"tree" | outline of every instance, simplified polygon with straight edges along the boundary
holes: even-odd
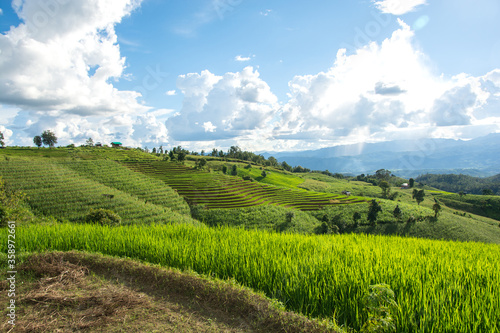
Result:
[[[89,137],[86,141],[86,145],[90,147],[94,146],[94,142],[92,138]]]
[[[381,182],[380,180],[379,186],[382,190],[382,196],[385,198],[387,198],[389,195],[391,189],[390,185],[387,181],[383,180]]]
[[[409,179],[409,184],[410,188],[413,188],[414,186],[415,180],[412,178]]]
[[[234,163],[232,166],[231,173],[231,175],[236,176],[237,174],[237,167]]]
[[[264,169],[261,174],[261,175],[264,179],[267,175],[266,171]]]
[[[376,223],[378,213],[382,211],[382,209],[381,207],[375,199],[373,199],[370,204],[369,209],[368,215],[367,219],[373,227]]]
[[[4,139],[4,135],[0,130],[0,146],[4,147],[5,145]]]
[[[440,204],[436,201],[435,202],[432,208],[433,209],[435,213],[434,217],[437,218],[438,213],[440,212],[441,208]]]
[[[57,142],[57,138],[53,132],[49,130],[47,130],[42,133],[41,137],[43,144],[49,146],[49,147],[53,147]]]
[[[401,220],[402,212],[398,205],[394,208],[393,215],[399,222],[400,218]]]
[[[168,155],[171,161],[175,161],[175,157],[176,158],[173,150],[171,150]]]
[[[201,158],[198,162],[198,167],[201,169],[203,169],[207,163],[207,162],[205,158]]]
[[[38,136],[38,135],[34,137],[33,140],[34,143],[39,149],[42,145],[42,140],[41,136]]]
[[[494,195],[494,192],[490,189],[483,189],[482,192],[483,195]]]
[[[424,200],[425,194],[424,190],[420,190],[414,189],[413,193],[412,198],[416,200],[418,205]]]
[[[361,214],[358,212],[354,212],[353,217],[353,219],[355,227],[359,226],[358,225],[358,222],[361,218]]]
[[[385,180],[385,181],[389,181],[391,174],[392,173],[388,170],[384,169],[378,169],[375,174],[376,178],[380,181]]]
[[[183,162],[185,160],[186,154],[182,151],[177,154],[177,159],[179,162]]]
[[[464,193],[465,192],[461,191],[458,193],[461,198],[464,194]]]
[[[223,165],[222,170],[223,174],[227,174],[227,169],[228,169],[226,165]]]
[[[121,223],[121,219],[119,215],[110,210],[100,208],[95,210],[93,209],[90,210],[85,219],[87,223],[97,223],[101,225],[120,225]]]

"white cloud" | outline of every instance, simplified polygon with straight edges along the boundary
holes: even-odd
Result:
[[[500,70],[493,71],[482,77],[475,77],[463,74],[447,79],[433,72],[425,55],[412,44],[414,33],[404,22],[399,20],[401,27],[380,44],[372,43],[358,50],[355,54],[347,56],[345,50],[339,50],[334,66],[326,71],[313,75],[296,76],[290,83],[289,101],[283,107],[279,120],[275,126],[273,137],[279,141],[296,142],[296,148],[304,147],[304,143],[312,142],[320,146],[330,146],[334,144],[395,139],[405,133],[417,136],[446,136],[451,132],[444,129],[460,126],[465,134],[480,133],[480,127],[484,130],[483,124],[478,121],[479,117],[500,117],[498,110],[500,98]]]
[[[170,90],[165,93],[167,96],[175,96],[176,94],[176,90]]]
[[[0,15],[3,15],[3,11],[0,7]]]
[[[425,0],[372,0],[377,8],[382,12],[395,15],[402,15],[415,10],[419,6],[426,4],[428,2]]]
[[[204,122],[203,125],[204,130],[205,128],[205,132],[214,132],[216,130],[217,126],[214,126],[209,120],[208,122]]]
[[[136,102],[140,94],[134,91],[120,91],[109,82],[122,78],[126,60],[121,55],[113,26],[140,4],[139,0],[118,0],[63,1],[43,2],[31,0],[18,0],[13,3],[14,9],[23,22],[0,36],[0,103],[15,106],[23,110],[34,110],[74,114],[83,116],[103,114],[112,112],[139,113],[149,109]]]
[[[271,14],[272,12],[272,10],[270,9],[266,9],[268,10],[262,11],[261,10],[260,15],[265,16],[267,16]]]
[[[238,55],[235,57],[235,61],[243,62],[250,61],[251,59],[251,57],[244,57],[240,55]]]
[[[199,74],[195,73],[179,76],[177,86],[184,94],[183,107],[179,114],[167,119],[166,124],[171,138],[177,141],[202,141],[231,139],[241,137],[267,126],[277,109],[277,99],[265,82],[259,78],[259,73],[251,67],[247,67],[240,72],[234,73],[227,73],[222,76],[217,76],[206,70]]]

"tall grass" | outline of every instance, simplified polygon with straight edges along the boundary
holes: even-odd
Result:
[[[365,235],[313,236],[242,230],[227,227],[211,228],[176,225],[125,226],[114,228],[91,225],[58,224],[50,226],[32,225],[17,229],[18,251],[69,250],[75,249],[129,257],[224,278],[233,278],[243,284],[259,290],[282,301],[287,308],[315,317],[334,317],[338,322],[359,329],[367,317],[359,302],[370,284],[388,283],[396,293],[399,309],[396,318],[397,329],[401,332],[496,332],[500,330],[500,246],[479,243],[463,243]],[[6,252],[6,242],[1,242],[1,252]],[[3,240],[7,231],[1,230]]]

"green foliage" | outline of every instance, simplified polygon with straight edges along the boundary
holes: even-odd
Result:
[[[33,220],[34,216],[25,202],[26,194],[19,191],[15,191],[7,187],[4,181],[0,175],[0,227],[7,226],[8,221],[15,221],[16,223],[20,223],[27,222]]]
[[[378,284],[369,286],[370,291],[363,299],[363,303],[368,312],[369,317],[367,321],[363,326],[361,330],[362,333],[369,333],[373,332],[375,333],[396,332],[396,327],[394,321],[394,316],[396,313],[398,306],[395,300],[395,295],[388,284]]]
[[[381,181],[380,181],[378,185],[382,190],[382,197],[387,199],[390,193],[390,189],[391,191],[390,185],[387,181],[383,180]]]
[[[224,209],[205,209],[201,206],[191,206],[192,217],[210,226],[224,225],[242,227],[246,229],[276,230],[284,232],[313,233],[319,225],[319,221],[307,213],[282,207],[267,205],[246,208]]]
[[[459,193],[459,192],[471,194],[483,194],[483,189],[488,189],[494,193],[500,194],[500,175],[483,178],[460,174],[461,175],[449,174],[427,174],[418,177],[417,181],[442,190],[450,192]]]
[[[261,174],[261,175],[264,179],[267,175],[266,171],[264,169]]]
[[[412,198],[416,200],[418,205],[424,200],[425,194],[425,193],[423,189],[421,190],[414,189],[412,194]]]
[[[433,206],[432,209],[433,209],[435,213],[434,217],[437,218],[438,215],[441,210],[442,209],[440,204],[436,201]]]
[[[43,143],[42,140],[41,136],[38,136],[38,135],[34,137],[33,140],[34,144],[39,148],[41,147]]]
[[[500,249],[498,245],[469,242],[430,241],[422,239],[351,234],[347,235],[304,235],[247,230],[226,227],[208,228],[179,225],[120,226],[113,228],[87,224],[55,224],[51,225],[30,225],[18,229],[16,235],[17,251],[74,250],[97,252],[115,256],[128,257],[183,270],[188,269],[223,279],[233,279],[237,282],[260,291],[283,302],[288,310],[302,313],[312,317],[332,318],[359,331],[368,318],[361,301],[366,294],[366,286],[377,280],[389,284],[397,296],[399,310],[392,313],[397,332],[496,332],[500,330],[500,270]],[[0,242],[0,252],[6,253],[7,242]],[[6,239],[7,230],[0,230],[0,238]]]
[[[231,170],[231,175],[236,176],[238,173],[236,164],[233,164]]]
[[[412,188],[413,188],[415,184],[415,180],[412,178],[410,178],[409,181],[409,187]]]
[[[400,210],[399,205],[397,205],[394,210],[393,212],[393,216],[399,221],[401,219],[402,213],[401,208]]]
[[[57,142],[57,138],[53,132],[49,130],[47,130],[42,133],[41,137],[43,144],[49,146],[49,147],[53,147]]]
[[[450,194],[439,194],[435,196],[437,196],[442,203],[451,208],[474,214],[480,215],[498,220],[500,220],[500,196],[494,196],[469,195]]]
[[[370,204],[367,218],[371,225],[375,225],[377,219],[378,213],[382,211],[382,209],[381,207],[375,199],[373,199]]]
[[[4,134],[0,131],[0,146],[3,147],[5,146],[4,138]]]
[[[228,169],[226,165],[224,165],[223,164],[222,169],[223,174],[227,174],[227,171]]]
[[[117,226],[121,224],[121,219],[119,215],[110,210],[99,208],[101,209],[91,209],[85,217],[85,221],[88,223],[97,223],[101,225]]]

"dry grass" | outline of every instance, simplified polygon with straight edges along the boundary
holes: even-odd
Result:
[[[284,312],[263,296],[229,282],[214,280],[200,277],[193,273],[183,273],[133,261],[77,252],[34,254],[18,267],[17,319],[14,332],[233,332],[336,332],[324,322],[313,321],[295,313]],[[12,327],[4,320],[0,326],[0,330],[7,331]],[[1,304],[7,304],[7,293],[2,292],[0,298]],[[1,283],[0,288],[5,291],[7,284]]]

